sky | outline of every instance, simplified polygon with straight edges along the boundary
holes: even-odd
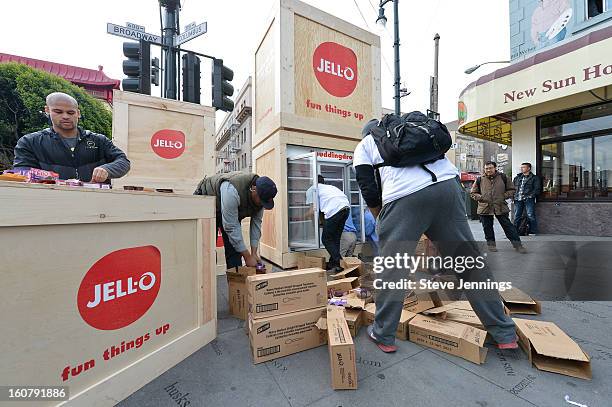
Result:
[[[442,122],[457,120],[457,100],[459,94],[470,82],[504,65],[487,65],[470,75],[463,73],[466,68],[487,61],[509,60],[509,0],[412,0],[399,2],[401,81],[412,94],[402,99],[402,111],[425,110],[429,107],[429,78],[434,72],[434,33],[440,33],[439,76],[439,103]],[[0,27],[1,52],[94,69],[102,65],[106,74],[115,79],[125,78],[122,71],[122,44],[126,39],[106,34],[106,23],[111,22],[120,25],[130,22],[144,26],[147,32],[160,35],[158,0],[57,0],[51,1],[21,0],[6,2],[2,5],[5,17]],[[265,24],[277,0],[181,0],[182,6],[180,17],[181,28],[191,22],[207,22],[209,32],[183,45],[187,49],[224,59],[224,64],[235,71],[233,84],[237,91],[252,73],[255,49],[264,34]],[[392,4],[386,5],[387,28],[382,30],[375,24],[378,11],[378,0],[304,0],[309,4],[381,36],[382,107],[393,108],[393,19]],[[206,78],[210,78],[210,64],[204,60],[202,64],[202,104],[210,104],[210,89]],[[217,112],[217,125],[221,122],[224,112]],[[159,48],[153,47],[151,53],[158,56]],[[153,86],[153,94],[159,95],[159,88]]]

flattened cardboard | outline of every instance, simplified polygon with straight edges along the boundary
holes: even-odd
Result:
[[[483,347],[487,332],[465,324],[433,318],[423,315],[417,315],[409,321],[409,340],[418,344],[442,351],[460,357],[477,364],[482,364],[486,361],[487,348]]]
[[[254,319],[250,313],[248,324],[250,346],[254,364],[260,363],[323,345],[327,342],[327,333],[317,327],[317,322],[326,315],[326,307],[317,308],[264,318]]]
[[[408,340],[409,336],[409,321],[418,314],[411,312],[404,309],[400,315],[400,319],[396,333],[396,338],[403,340]],[[374,303],[367,304],[363,313],[364,322],[366,326],[371,325],[374,321],[374,316],[376,311],[376,307]]]
[[[361,274],[360,270],[360,266],[351,266],[353,267],[345,268],[343,271],[333,275],[333,279],[336,280],[342,279],[350,277],[359,277]]]
[[[541,315],[541,303],[533,299],[527,294],[521,290],[515,287],[508,290],[499,291],[500,295],[504,301],[504,305],[508,308],[511,314],[516,314]]]
[[[328,345],[330,358],[332,385],[332,389],[357,389],[357,375],[355,351],[355,347],[345,316],[343,307],[327,306],[327,323]]]
[[[588,380],[592,378],[590,359],[589,355],[581,349],[579,345],[555,324],[551,322],[529,320],[517,318],[513,318],[516,325],[519,343],[528,356],[531,363],[541,370]]]
[[[338,291],[347,292],[355,288],[359,287],[359,282],[358,277],[350,277],[331,281],[327,282],[327,286],[328,290],[332,289]]]
[[[314,268],[302,270],[279,272],[247,277],[248,306],[249,312],[254,319],[262,318],[324,306],[327,304],[326,275],[324,269]]]
[[[226,270],[226,274],[228,285],[228,292],[229,310],[230,314],[240,319],[244,320],[247,318],[248,310],[246,278],[251,275],[260,274],[265,274],[265,272],[260,272],[258,273],[255,267],[239,267]]]
[[[360,275],[366,274],[364,272],[364,265],[362,261],[359,258],[355,257],[345,257],[341,259],[340,264],[342,268],[346,269],[351,268],[355,266],[359,266]]]
[[[363,323],[363,310],[359,309],[353,309],[345,308],[345,318],[350,331],[352,337],[356,337]]]
[[[305,254],[300,254],[297,259],[297,265],[298,269],[320,268],[325,270],[326,266],[326,261],[325,257],[314,256],[310,256]]]

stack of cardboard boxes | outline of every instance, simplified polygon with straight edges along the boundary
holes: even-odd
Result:
[[[250,345],[254,363],[259,363],[323,345],[327,340],[327,335],[316,326],[320,318],[326,316],[327,295],[326,290],[326,272],[318,267],[309,269],[248,276],[246,281],[248,306],[248,329]]]

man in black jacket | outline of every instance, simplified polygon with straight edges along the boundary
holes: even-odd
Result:
[[[521,164],[521,173],[516,176],[513,181],[516,191],[514,197],[515,210],[514,219],[515,225],[518,230],[519,225],[524,209],[526,212],[529,224],[529,233],[534,234],[538,234],[538,229],[535,211],[535,205],[536,197],[541,191],[541,182],[539,177],[531,172],[532,167],[530,163],[526,162]]]
[[[130,162],[123,151],[116,147],[106,136],[78,128],[78,121],[81,116],[77,102],[72,96],[59,92],[55,92],[47,95],[45,110],[51,121],[52,127],[36,132],[25,135],[19,139],[15,148],[14,168],[36,168],[55,172],[59,174],[60,179],[77,179],[87,182],[107,182],[112,178],[118,178],[124,176],[130,170]]]

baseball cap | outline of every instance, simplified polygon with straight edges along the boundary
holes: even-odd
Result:
[[[261,176],[256,181],[256,190],[258,195],[262,202],[263,207],[266,209],[271,209],[274,207],[274,203],[273,199],[277,193],[277,188],[274,182],[270,178],[266,176]]]

